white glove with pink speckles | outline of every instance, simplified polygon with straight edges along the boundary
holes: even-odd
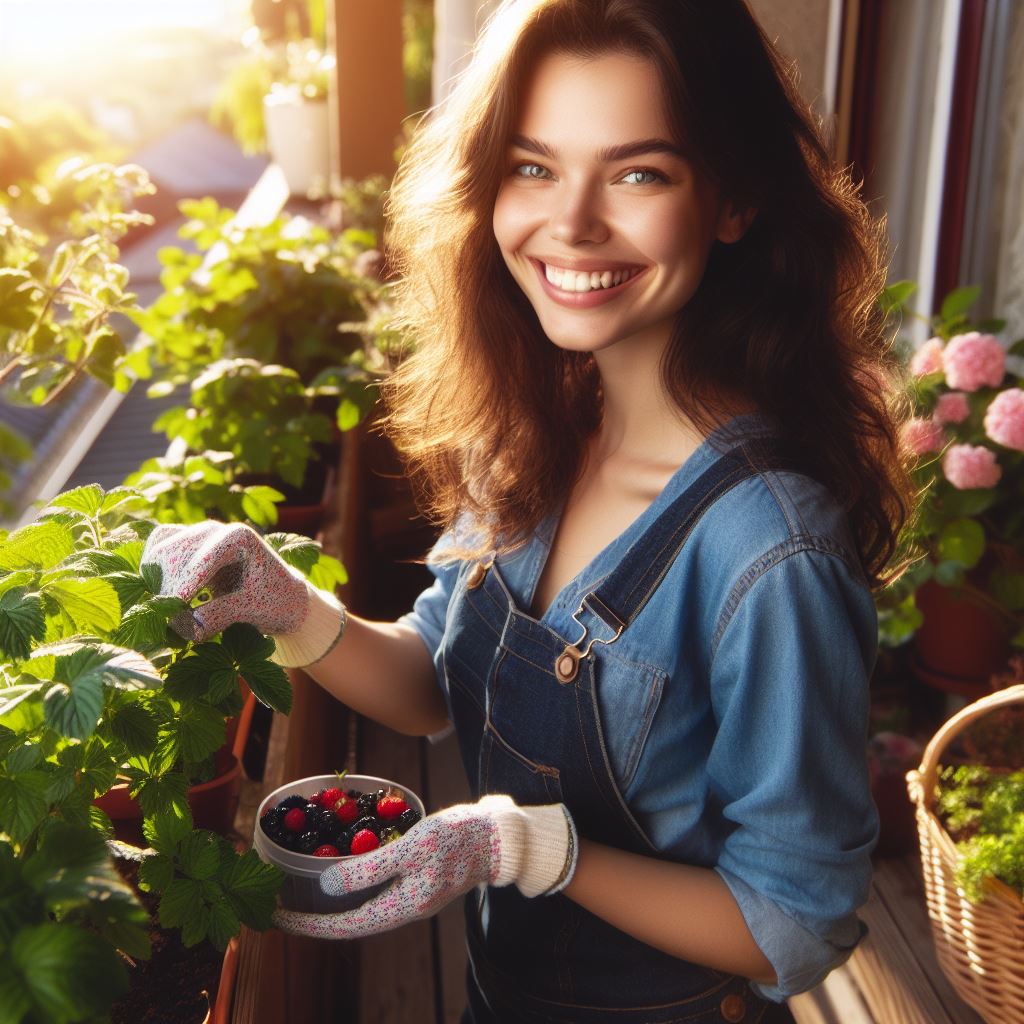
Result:
[[[346,619],[345,607],[333,595],[312,586],[299,571],[286,564],[253,529],[243,524],[225,524],[213,521],[194,525],[160,525],[149,535],[141,559],[142,564],[157,564],[162,570],[161,594],[178,597],[194,605],[171,621],[172,628],[184,638],[200,643],[235,622],[248,622],[275,640],[276,650],[271,659],[285,667],[299,667],[317,662],[340,641]]]
[[[339,896],[388,882],[386,888],[356,909],[336,914],[311,914],[280,910],[275,913],[273,922],[285,932],[319,938],[354,938],[389,930],[416,919],[426,917],[481,883],[502,886],[514,883],[525,897],[556,894],[570,882],[575,869],[578,848],[575,827],[567,809],[561,804],[521,807],[506,795],[487,795],[476,803],[456,805],[428,816],[410,829],[404,836],[373,851],[342,860],[323,871],[320,886],[327,895]]]

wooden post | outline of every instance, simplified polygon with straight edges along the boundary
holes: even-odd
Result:
[[[332,114],[332,176],[361,178],[378,172],[390,177],[395,169],[394,152],[399,141],[405,110],[403,63],[402,0],[333,0],[329,5],[330,31],[337,60],[334,85],[330,99]]]

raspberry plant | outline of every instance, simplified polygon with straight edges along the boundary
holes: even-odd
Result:
[[[129,984],[119,951],[133,958],[148,956],[148,916],[113,865],[112,852],[139,860],[139,886],[160,896],[158,915],[163,926],[178,927],[187,946],[206,939],[222,949],[243,923],[258,929],[268,928],[281,875],[250,851],[240,854],[221,836],[193,828],[187,787],[212,775],[214,752],[225,743],[225,719],[241,710],[240,675],[261,701],[282,712],[290,710],[291,693],[286,673],[269,659],[274,643],[250,626],[239,623],[205,644],[185,643],[167,623],[186,606],[180,599],[160,595],[159,568],[139,565],[144,542],[154,525],[145,498],[132,488],[102,489],[92,484],[57,496],[31,524],[0,538],[0,1005],[4,1022],[95,1020]],[[142,850],[114,842],[111,821],[93,802],[121,777],[144,812],[143,831],[150,848]],[[329,587],[341,568],[308,539],[280,534],[269,538],[285,559]]]

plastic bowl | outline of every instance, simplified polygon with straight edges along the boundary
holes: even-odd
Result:
[[[259,821],[265,811],[291,795],[309,796],[322,789],[334,786],[363,793],[392,788],[400,791],[408,805],[424,817],[425,807],[419,797],[409,789],[395,782],[378,777],[346,774],[340,783],[337,775],[331,774],[300,779],[280,787],[264,798],[259,807],[254,833],[254,848],[262,860],[275,865],[285,872],[285,880],[279,895],[281,906],[289,910],[317,913],[337,913],[360,906],[386,887],[386,883],[339,896],[329,896],[320,888],[320,874],[328,867],[356,855],[333,857],[320,857],[289,851],[273,842],[262,830]]]

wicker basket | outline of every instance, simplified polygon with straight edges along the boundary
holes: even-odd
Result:
[[[986,880],[987,897],[980,905],[970,902],[954,880],[961,855],[934,813],[940,757],[950,741],[971,722],[998,707],[1024,701],[1024,685],[1016,685],[987,696],[967,706],[944,723],[925,749],[919,769],[907,773],[908,790],[916,812],[926,898],[938,963],[957,993],[990,1024],[1022,1024],[1024,1020],[1024,902],[1016,891],[993,878]]]

